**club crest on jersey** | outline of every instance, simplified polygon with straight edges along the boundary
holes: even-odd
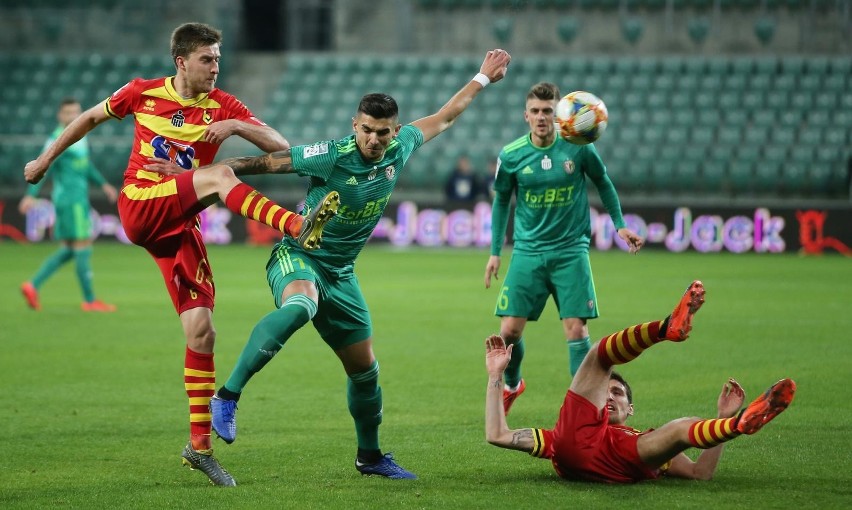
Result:
[[[395,168],[392,164],[385,168],[385,173],[387,180],[391,180],[394,178],[395,174]]]
[[[178,110],[171,118],[171,124],[178,128],[182,127],[185,121],[185,117],[183,114],[182,110]]]
[[[546,155],[542,158],[541,164],[541,168],[544,170],[550,170],[552,167],[552,160]]]
[[[564,171],[569,175],[573,174],[575,170],[575,165],[573,161],[574,160],[566,160],[563,165]]]
[[[376,166],[374,166],[372,170],[368,175],[368,181],[370,181],[374,180],[378,172],[378,167]]]
[[[206,109],[205,108],[202,119],[206,124],[210,124],[212,121],[212,115],[210,111]]]

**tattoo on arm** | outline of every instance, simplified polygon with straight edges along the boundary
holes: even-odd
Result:
[[[520,445],[523,440],[532,440],[533,437],[531,429],[522,429],[514,432],[512,438],[512,445],[516,446]]]
[[[231,167],[236,175],[252,175],[270,173],[293,173],[292,161],[289,148],[284,150],[260,156],[250,157],[239,157],[227,159],[219,163]]]

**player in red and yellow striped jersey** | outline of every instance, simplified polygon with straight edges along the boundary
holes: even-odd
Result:
[[[215,293],[212,273],[199,227],[199,212],[219,199],[233,212],[269,225],[295,238],[308,249],[315,248],[323,223],[317,220],[317,213],[333,214],[337,211],[316,211],[305,218],[276,204],[237,178],[231,167],[221,165],[199,168],[212,163],[220,144],[231,136],[241,137],[266,152],[285,150],[290,146],[282,135],[256,118],[249,109],[233,96],[214,87],[219,74],[221,33],[212,27],[198,23],[187,23],[176,28],[171,38],[171,52],[176,69],[176,75],[154,79],[133,79],[110,97],[82,114],[35,160],[26,165],[25,177],[28,182],[38,182],[51,164],[60,154],[94,128],[105,121],[133,116],[135,120],[135,135],[119,201],[119,211],[123,228],[131,241],[145,248],[155,259],[182,324],[187,343],[184,370],[185,387],[190,403],[190,440],[183,452],[184,462],[204,472],[217,485],[235,486],[235,481],[212,456],[208,403],[215,389],[213,354],[215,335],[212,320]]]
[[[693,316],[704,302],[704,288],[700,280],[692,283],[671,315],[663,320],[636,325],[604,338],[587,355],[574,378],[565,398],[556,423],[552,429],[526,428],[513,430],[508,428],[503,407],[503,374],[511,358],[512,346],[496,334],[486,339],[486,363],[489,379],[486,396],[486,440],[495,446],[523,451],[537,457],[550,459],[557,473],[563,478],[610,483],[628,483],[657,478],[663,474],[684,478],[708,480],[712,478],[720,459],[724,443],[741,435],[755,433],[789,405],[795,392],[795,382],[783,378],[741,411],[745,396],[742,388],[733,378],[727,381],[718,399],[716,419],[683,418],[669,422],[658,429],[642,432],[625,425],[626,420],[633,415],[632,391],[626,381],[611,368],[615,365],[627,363],[655,344],[665,340],[679,342],[686,340],[691,329]],[[691,447],[703,450],[694,462],[682,452]]]

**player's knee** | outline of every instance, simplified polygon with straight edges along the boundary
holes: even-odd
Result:
[[[506,343],[516,343],[522,336],[523,332],[523,328],[516,327],[510,326],[505,327],[501,327],[501,336]]]
[[[568,339],[581,339],[587,337],[589,335],[586,323],[583,319],[566,319],[564,328]]]
[[[216,336],[216,332],[211,323],[206,325],[198,328],[191,332],[187,339],[188,346],[192,349],[199,352],[212,352],[215,344]]]

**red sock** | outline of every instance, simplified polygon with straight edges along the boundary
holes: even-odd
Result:
[[[604,368],[626,363],[634,359],[645,350],[661,340],[659,336],[660,327],[663,321],[654,321],[633,326],[608,336],[599,341],[597,349],[598,359]]]
[[[240,183],[228,193],[225,202],[226,207],[236,214],[265,224],[280,231],[288,234],[292,237],[297,237],[301,229],[303,218],[280,206],[247,184]]]
[[[205,354],[196,352],[187,347],[185,355],[184,382],[187,394],[189,398],[190,410],[190,434],[192,446],[195,450],[205,450],[211,448],[211,415],[209,409],[209,402],[215,391],[215,372],[213,354]]]

